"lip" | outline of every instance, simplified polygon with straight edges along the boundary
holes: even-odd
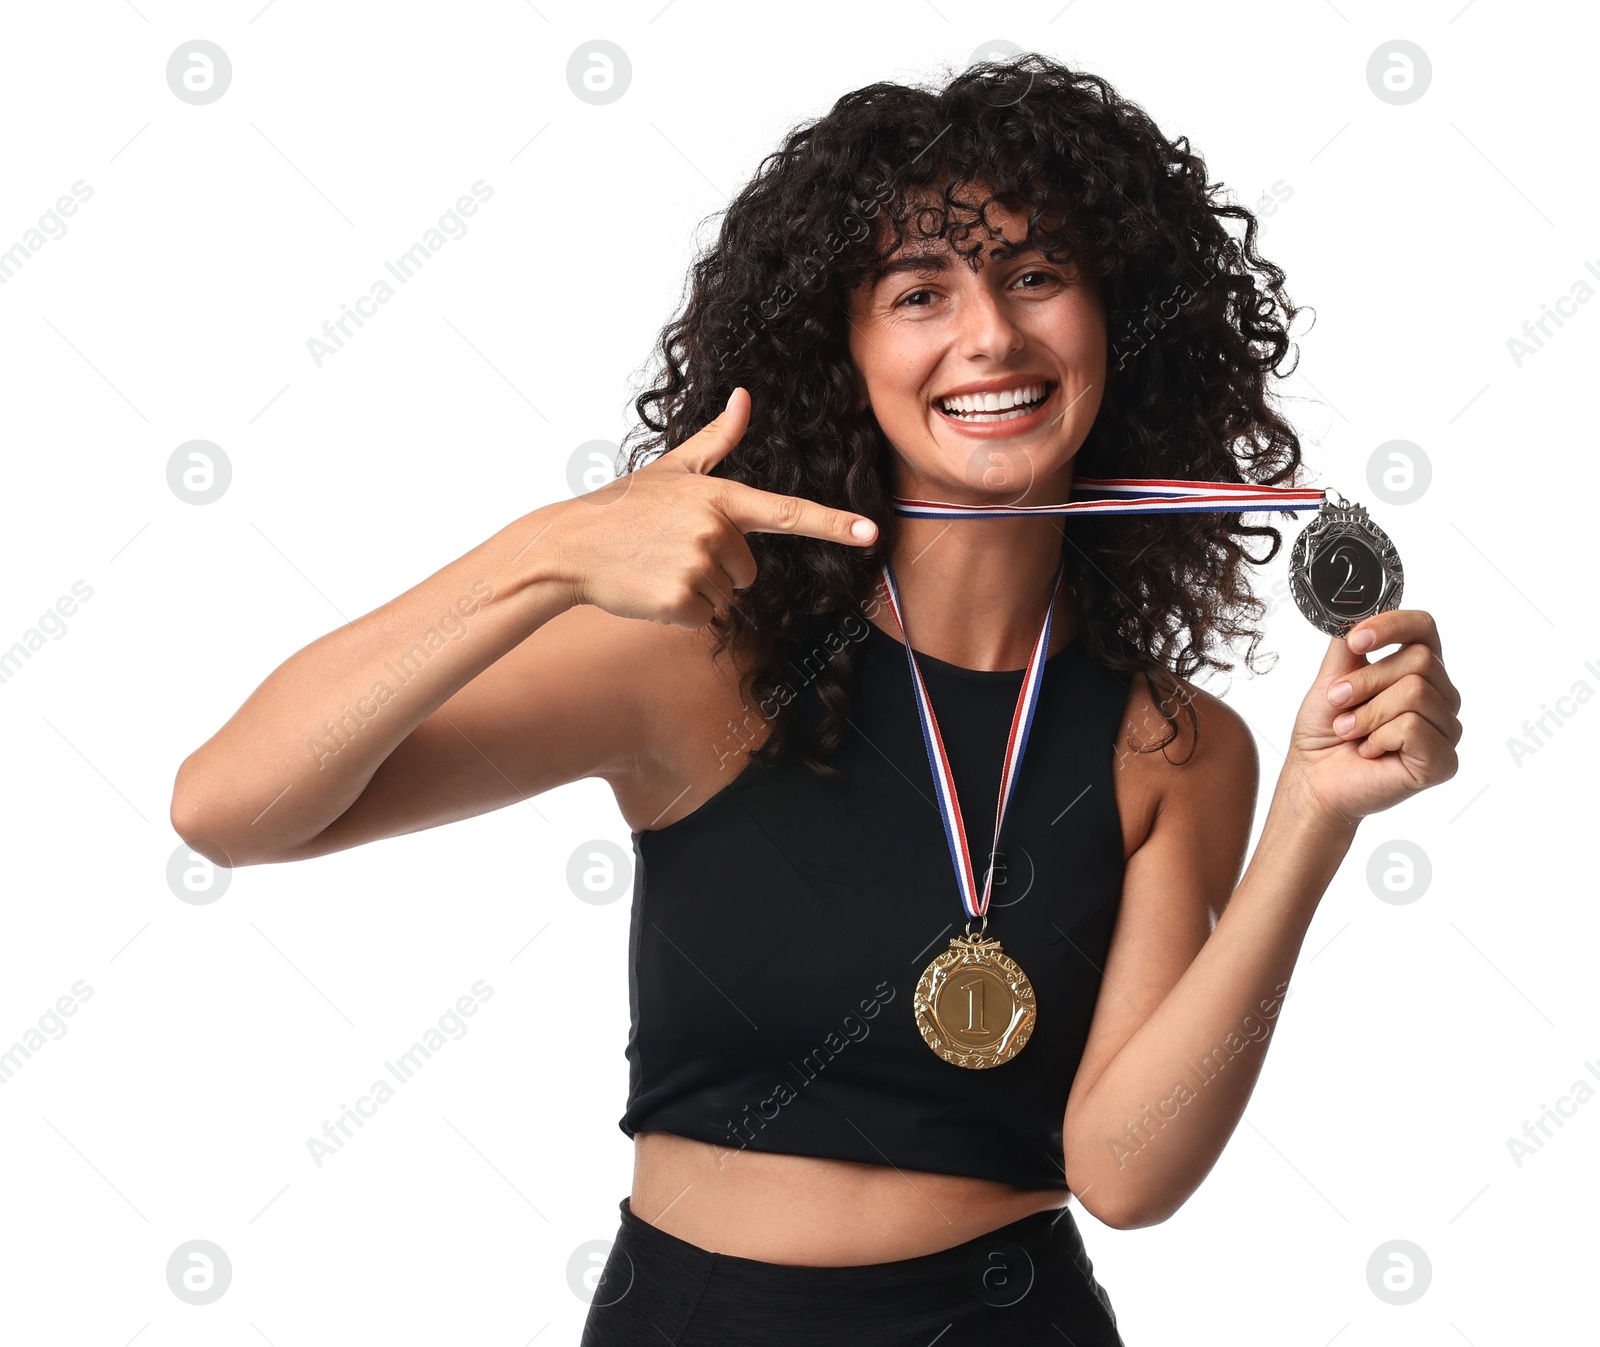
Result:
[[[935,404],[945,398],[982,393],[1006,391],[1034,384],[1047,384],[1053,382],[1049,377],[1041,374],[1020,374],[973,382],[944,390],[934,397]]]
[[[1060,392],[1060,382],[1034,377],[1018,380],[992,381],[987,385],[971,385],[939,395],[932,405],[935,413],[944,424],[960,434],[975,439],[1011,438],[1036,431],[1048,422]],[[992,423],[971,423],[945,412],[939,404],[941,399],[966,393],[997,392],[1038,382],[1048,383],[1049,391],[1037,408],[1023,416]]]

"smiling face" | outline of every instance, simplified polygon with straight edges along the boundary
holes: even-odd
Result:
[[[1071,478],[1071,463],[1098,413],[1107,370],[1106,320],[1098,286],[1073,264],[1048,261],[1039,249],[1016,250],[1027,234],[1025,213],[991,204],[986,215],[1002,236],[984,243],[978,271],[943,238],[925,239],[912,232],[881,272],[857,287],[850,297],[850,351],[878,423],[896,452],[894,486],[900,495],[972,502],[1064,501]]]

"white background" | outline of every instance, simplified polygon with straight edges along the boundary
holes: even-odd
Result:
[[[1514,1343],[1589,1323],[1600,1102],[1585,1103],[1519,1168],[1506,1142],[1599,1062],[1591,764],[1600,705],[1590,700],[1519,764],[1507,740],[1579,680],[1600,691],[1593,595],[1592,373],[1600,304],[1581,305],[1520,368],[1506,341],[1600,263],[1590,154],[1597,23],[1572,7],[1472,3],[1074,4],[969,5],[821,3],[790,11],[685,0],[660,4],[235,5],[104,2],[8,7],[0,70],[6,142],[0,249],[11,247],[80,179],[93,197],[0,288],[6,541],[0,648],[18,639],[79,580],[93,594],[0,690],[7,881],[0,963],[0,1048],[20,1040],[79,979],[93,994],[0,1088],[5,1337],[72,1344],[576,1341],[585,1306],[568,1285],[573,1251],[613,1235],[632,1160],[624,1135],[627,900],[587,905],[567,886],[567,859],[587,841],[629,842],[606,787],[590,780],[466,823],[305,863],[241,869],[214,903],[183,903],[168,885],[175,768],[294,650],[401,592],[535,506],[568,495],[568,457],[586,440],[620,440],[656,331],[672,315],[697,238],[787,128],[876,79],[940,80],[997,37],[1097,71],[1195,145],[1245,205],[1284,184],[1260,244],[1318,316],[1285,393],[1318,479],[1370,504],[1406,559],[1407,602],[1436,614],[1467,726],[1457,778],[1365,824],[1314,921],[1262,1080],[1237,1135],[1200,1191],[1165,1225],[1120,1233],[1077,1215],[1128,1342]],[[1325,641],[1285,603],[1270,618],[1277,668],[1226,688],[1263,750],[1263,792]],[[480,978],[494,993],[451,1044],[320,1169],[305,1143]],[[469,226],[319,370],[305,344],[480,178],[494,190]],[[167,89],[168,55],[195,37],[220,44],[234,65],[225,97],[192,107]],[[568,56],[597,36],[627,51],[633,83],[616,103],[591,107],[568,89]],[[226,1295],[197,1308],[167,1289],[167,1258],[193,1238],[222,1246],[234,1269]],[[1433,483],[1415,504],[1385,507],[1366,482],[1372,451],[1395,438],[1424,448]],[[1369,91],[1368,57],[1396,37],[1425,49],[1434,73],[1423,98],[1395,107]],[[195,507],[168,489],[167,460],[191,438],[222,446],[234,475],[221,500]],[[1420,1245],[1433,1271],[1421,1299],[1394,1307],[1368,1289],[1368,1257],[1393,1238]],[[1367,862],[1394,840],[1422,849],[1433,879],[1415,902],[1380,901]]]

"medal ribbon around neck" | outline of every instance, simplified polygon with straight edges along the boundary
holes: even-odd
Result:
[[[1322,488],[1302,488],[1221,482],[1124,478],[1080,478],[1074,482],[1068,503],[1025,505],[968,504],[893,497],[893,512],[901,516],[946,519],[973,517],[1022,517],[1079,514],[1140,514],[1245,511],[1293,511],[1321,509],[1327,492]]]
[[[1014,713],[1003,760],[993,842],[982,894],[978,893],[972,861],[953,776],[928,692],[908,636],[891,565],[886,560],[882,573],[890,608],[900,629],[913,682],[921,726],[936,789],[937,801],[964,908],[970,920],[986,919],[1001,828],[1026,747],[1042,684],[1054,607],[1065,571],[1064,556],[1058,567],[1043,625],[1032,651]]]

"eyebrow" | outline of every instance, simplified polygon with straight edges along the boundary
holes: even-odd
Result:
[[[899,274],[937,275],[948,271],[957,260],[955,254],[947,248],[928,248],[921,251],[906,253],[882,264],[873,271],[871,278],[874,285]],[[1001,255],[997,258],[991,256],[984,260],[1010,261],[1018,257],[1036,254],[1043,257],[1043,252],[1036,244],[1023,248],[1017,245],[1001,245],[996,249]]]
[[[929,251],[903,255],[881,265],[875,272],[875,279],[882,280],[892,276],[910,272],[918,274],[937,274],[947,271],[956,259],[949,250]]]

